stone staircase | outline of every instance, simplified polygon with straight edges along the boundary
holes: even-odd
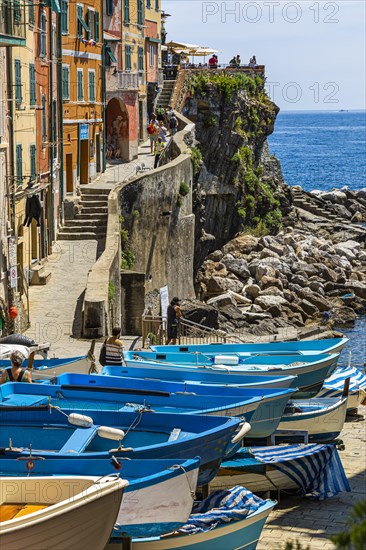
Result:
[[[344,219],[333,212],[331,207],[328,208],[325,201],[301,189],[294,188],[292,189],[293,205],[296,207],[311,213],[315,216],[321,218],[326,218],[330,222],[341,223],[345,223]],[[317,219],[314,219],[315,224]]]
[[[162,91],[160,93],[157,99],[157,103],[156,105],[157,107],[161,105],[163,108],[167,108],[169,106],[171,98],[176,81],[177,80],[164,80],[163,85]]]
[[[81,210],[74,219],[66,220],[65,224],[58,234],[58,239],[63,240],[97,240],[104,239],[106,235],[108,216],[108,197],[110,189],[97,188],[85,185],[81,187]]]

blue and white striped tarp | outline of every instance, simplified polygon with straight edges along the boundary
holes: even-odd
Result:
[[[338,367],[328,379],[326,379],[321,390],[316,397],[339,397],[342,395],[345,379],[350,378],[349,392],[357,392],[361,388],[366,390],[366,378],[365,374],[355,367]]]
[[[213,529],[218,525],[242,519],[256,511],[268,502],[261,499],[241,486],[236,486],[231,489],[215,491],[205,499],[194,507],[193,512],[185,525],[178,530],[179,533],[192,534],[209,531]]]
[[[295,445],[251,448],[251,451],[254,455],[256,459],[273,467],[289,477],[299,488],[303,495],[310,494],[314,499],[323,500],[345,491],[350,491],[350,487],[343,468],[336,446],[331,444],[321,445],[311,444],[306,446],[300,445]]]

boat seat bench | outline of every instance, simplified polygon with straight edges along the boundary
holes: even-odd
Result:
[[[76,429],[71,436],[59,451],[61,453],[81,453],[87,446],[96,434],[97,430],[97,426],[93,426],[89,428],[80,428]]]

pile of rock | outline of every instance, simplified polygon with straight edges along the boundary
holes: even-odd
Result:
[[[311,194],[325,202],[336,214],[342,217],[346,220],[349,220],[353,222],[366,222],[366,188],[352,191],[347,187],[344,187],[339,190],[335,189],[331,191],[325,191],[313,190]]]
[[[357,314],[366,313],[366,259],[365,242],[349,241],[333,243],[331,239],[319,238],[310,234],[306,230],[289,228],[275,236],[257,237],[245,234],[239,236],[228,243],[220,250],[216,250],[207,257],[200,269],[197,278],[200,288],[200,296],[210,308],[218,310],[218,326],[229,331],[243,329],[256,334],[274,333],[279,327],[291,326],[296,327],[313,326],[324,323],[339,327],[353,326]]]

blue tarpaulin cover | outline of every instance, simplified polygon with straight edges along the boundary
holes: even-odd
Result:
[[[361,388],[366,390],[366,378],[365,374],[355,367],[338,367],[330,377],[326,379],[321,390],[317,396],[318,397],[340,397],[343,391],[344,383],[347,378],[350,378],[349,392],[354,392]]]

